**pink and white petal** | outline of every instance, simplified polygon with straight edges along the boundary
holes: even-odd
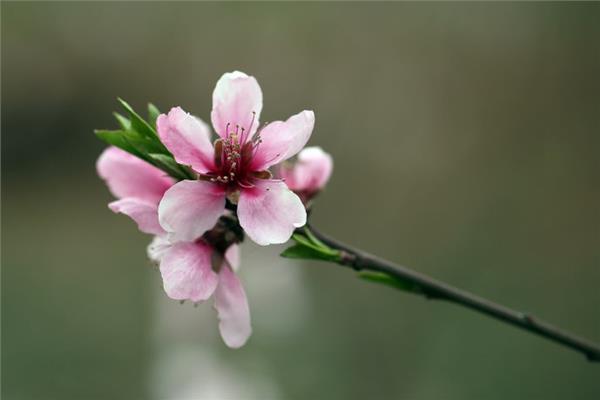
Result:
[[[156,204],[151,203],[135,198],[126,198],[109,203],[109,207],[113,212],[127,215],[137,223],[139,230],[145,233],[157,235],[160,235],[165,233],[159,223],[158,218],[157,208]]]
[[[132,197],[144,200],[151,203],[157,204],[164,193],[174,182],[173,178],[168,177],[166,173],[146,162],[116,147],[109,147],[101,154],[96,164],[98,174],[107,184],[111,192],[115,197],[120,198]]]
[[[219,283],[215,293],[215,305],[218,315],[220,333],[226,345],[232,348],[238,348],[244,345],[252,333],[249,308],[246,294],[239,279],[230,267],[224,263],[219,273]]]
[[[210,129],[208,125],[199,119],[186,112],[179,107],[173,107],[168,114],[161,114],[157,120],[157,129],[160,139],[173,155],[175,159],[178,163],[191,166],[196,172],[205,173],[214,170],[214,149],[210,140]]]
[[[259,124],[259,119],[262,108],[263,98],[261,89],[255,78],[239,71],[234,71],[223,75],[217,83],[213,93],[213,105],[211,116],[213,127],[220,137],[226,138],[227,134],[226,130],[227,124],[230,124],[230,131],[235,129],[237,125],[245,130],[244,137],[248,139],[255,131]]]
[[[193,241],[199,238],[208,230],[213,228],[219,217],[223,214],[225,207],[225,190],[218,185],[207,181],[197,180],[185,180],[177,183],[165,193],[159,205],[158,210],[160,224],[169,234],[170,242]]]
[[[229,246],[225,252],[225,258],[234,271],[238,271],[241,261],[240,250],[240,246],[236,244],[233,244]]]
[[[210,246],[201,242],[185,242],[175,244],[165,252],[160,263],[160,271],[162,276],[164,289],[169,297],[176,300],[189,300],[195,302],[203,301],[207,299],[214,293],[219,281],[219,277],[213,270],[211,261],[213,250]]]
[[[257,171],[266,169],[297,154],[307,143],[312,133],[315,121],[314,112],[305,110],[291,117],[286,122],[278,121],[272,122],[264,127],[260,132],[260,136],[262,141],[257,148],[256,154],[251,163],[251,169]]]
[[[290,190],[283,181],[275,180],[266,180],[256,179],[254,188],[245,188],[241,191],[237,211],[240,225],[252,240],[261,245],[277,244],[287,242],[296,228],[303,226],[306,222],[306,211],[299,197]]]
[[[297,162],[293,169],[291,182],[285,181],[289,188],[296,191],[316,192],[322,189],[327,183],[331,175],[333,168],[333,161],[331,156],[319,147],[308,147],[299,152]]]
[[[148,246],[147,249],[147,256],[152,262],[159,263],[166,252],[171,246],[171,244],[167,239],[166,235],[156,235]]]

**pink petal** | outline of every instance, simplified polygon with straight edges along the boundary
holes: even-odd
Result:
[[[214,129],[221,137],[225,138],[227,134],[226,129],[227,124],[230,124],[230,132],[235,130],[237,125],[241,128],[245,129],[244,137],[247,138],[253,134],[258,126],[260,114],[262,109],[262,91],[255,78],[247,75],[243,72],[235,71],[236,72],[226,73],[221,77],[217,83],[213,93],[213,108],[211,114],[211,118]],[[253,111],[255,114],[253,122]]]
[[[160,224],[169,234],[169,240],[173,242],[184,241],[194,241],[214,226],[218,219],[224,213],[225,201],[225,192],[220,186],[207,181],[197,180],[185,180],[177,183],[166,192],[159,205],[158,211]]]
[[[251,239],[260,245],[284,243],[290,238],[295,228],[303,226],[306,222],[306,211],[299,197],[287,188],[284,182],[276,180],[266,180],[256,179],[254,188],[242,189],[240,196],[237,211],[240,224]]]
[[[179,107],[173,107],[168,114],[161,114],[157,120],[157,129],[160,139],[173,155],[175,159],[178,163],[191,166],[196,171],[200,173],[205,173],[214,170],[214,150],[210,140],[210,128],[202,121],[186,112]]]
[[[322,189],[328,181],[331,175],[333,167],[333,161],[331,156],[319,147],[307,147],[298,154],[298,159],[295,165],[291,168],[282,168],[281,173],[281,177],[290,189],[297,192],[304,192],[313,193]]]
[[[252,332],[249,308],[246,295],[241,283],[236,275],[228,265],[224,264],[219,273],[219,284],[215,292],[215,307],[218,313],[219,325],[219,329],[222,337],[227,346],[234,348],[238,348],[244,345]]]
[[[194,302],[203,301],[209,298],[214,292],[217,286],[219,279],[217,274],[213,271],[211,260],[213,249],[204,243],[185,242],[176,244],[165,252],[160,263],[160,271],[162,276],[164,289],[169,297],[176,300],[190,300]]]
[[[153,238],[152,242],[148,245],[147,250],[147,254],[149,259],[154,262],[159,263],[162,258],[171,247],[171,243],[167,239],[166,235],[158,235]]]
[[[239,269],[241,261],[240,252],[240,246],[236,244],[233,244],[229,246],[225,252],[225,258],[234,271],[236,271]]]
[[[111,192],[115,197],[120,198],[130,197],[142,199],[150,203],[158,204],[163,194],[175,181],[166,175],[166,173],[146,162],[122,150],[115,147],[109,147],[102,153],[97,162],[97,171],[100,177],[105,180]]]
[[[113,212],[127,215],[137,223],[139,230],[145,233],[157,235],[164,234],[164,230],[160,226],[158,219],[157,205],[143,200],[132,198],[126,198],[109,203],[109,207]]]
[[[291,117],[285,122],[279,121],[273,122],[265,126],[260,132],[260,136],[262,141],[259,145],[255,156],[252,161],[251,169],[256,170],[264,170],[272,166],[293,156],[301,150],[308,141],[312,133],[314,126],[315,119],[313,111],[304,111]]]

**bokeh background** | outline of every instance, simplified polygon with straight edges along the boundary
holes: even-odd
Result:
[[[286,3],[2,3],[2,399],[466,399],[592,399],[600,393],[600,365],[590,364],[579,354],[456,306],[430,301],[358,280],[350,270],[315,262],[294,262],[276,257],[283,247],[262,248],[245,242],[242,275],[251,304],[254,334],[244,349],[233,351],[222,345],[211,305],[196,308],[168,300],[162,291],[159,274],[145,259],[146,238],[127,218],[113,214],[105,207],[111,196],[96,175],[94,163],[103,146],[91,133],[94,128],[114,128],[111,112],[119,108],[115,99],[120,95],[140,110],[150,100],[164,110],[178,104],[208,121],[212,88],[223,72],[239,69],[256,76],[265,94],[264,120],[282,119],[307,107],[316,110],[317,125],[310,143],[322,146],[335,157],[335,175],[316,207],[312,223],[340,239],[492,299],[535,314],[590,339],[600,341],[600,162],[600,4]]]

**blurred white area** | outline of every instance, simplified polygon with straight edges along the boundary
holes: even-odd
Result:
[[[262,357],[254,337],[250,338],[246,346],[239,350],[228,349],[222,341],[218,332],[218,323],[212,299],[195,307],[189,302],[182,304],[166,297],[160,286],[160,277],[157,277],[155,318],[153,337],[153,360],[149,378],[149,387],[153,399],[185,400],[189,399],[210,400],[273,400],[282,398],[278,385],[270,375],[266,357]],[[305,290],[300,262],[294,262],[278,257],[284,246],[260,247],[248,241],[242,246],[240,275],[249,299],[254,336],[261,335],[260,341],[281,339],[301,328],[309,311],[308,295]],[[252,351],[251,369],[244,363],[246,351]]]
[[[224,360],[220,359],[213,347],[215,343],[203,344],[199,342],[195,344],[165,341],[157,350],[155,364],[150,383],[153,399],[186,400],[224,400],[281,399],[276,383],[260,372],[243,373],[236,369],[234,365],[228,365]]]

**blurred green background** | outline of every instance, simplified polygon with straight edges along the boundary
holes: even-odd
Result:
[[[243,349],[232,352],[221,343],[211,305],[195,308],[166,299],[157,273],[145,259],[148,240],[127,218],[113,214],[105,207],[111,196],[96,175],[94,163],[103,146],[92,134],[93,128],[112,128],[117,95],[141,109],[150,100],[164,110],[177,104],[209,121],[212,88],[223,72],[239,69],[257,77],[265,96],[264,120],[283,119],[307,107],[316,110],[317,124],[310,144],[322,146],[335,157],[334,177],[315,209],[313,224],[340,239],[502,303],[528,311],[590,339],[600,341],[600,162],[600,4],[294,3],[2,3],[2,399],[503,399],[590,399],[600,394],[600,367],[569,350],[456,306],[425,300],[358,280],[351,271],[325,264],[278,259],[280,247],[262,248],[246,242],[241,275],[251,303],[254,335]]]

